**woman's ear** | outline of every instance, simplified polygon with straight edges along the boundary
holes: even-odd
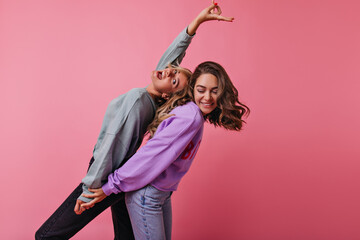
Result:
[[[170,98],[169,95],[170,94],[164,93],[163,92],[161,97],[166,100],[168,100]]]

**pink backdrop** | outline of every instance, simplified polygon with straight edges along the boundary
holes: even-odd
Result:
[[[191,69],[204,60],[216,60],[224,66],[239,90],[241,98],[252,110],[244,131],[239,134],[206,126],[204,138],[194,165],[173,196],[174,221],[173,236],[178,239],[316,240],[360,239],[360,192],[360,148],[356,147],[360,141],[360,96],[360,32],[359,1],[336,1],[218,0],[225,16],[235,16],[234,23],[212,22],[201,26],[182,65]],[[84,176],[101,124],[106,107],[110,100],[134,87],[144,87],[150,82],[149,74],[168,45],[173,39],[209,1],[180,0],[138,1],[62,1],[58,0],[10,1],[0,0],[0,6],[1,158],[0,239],[33,239],[34,232],[65,198]],[[112,239],[113,233],[110,215],[108,210],[81,231],[74,239]]]

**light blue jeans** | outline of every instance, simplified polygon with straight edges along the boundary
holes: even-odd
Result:
[[[125,196],[126,205],[128,210],[134,234],[136,240],[170,240],[171,238],[172,219],[171,196],[172,192],[167,192],[161,191],[150,185],[136,191],[126,193]]]

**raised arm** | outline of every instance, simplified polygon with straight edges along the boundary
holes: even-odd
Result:
[[[213,2],[210,6],[202,10],[193,20],[175,39],[165,52],[161,58],[155,70],[161,70],[165,69],[168,65],[170,63],[174,65],[179,65],[182,61],[185,55],[187,49],[199,26],[203,23],[207,21],[216,20],[223,21],[232,22],[234,18],[232,17],[227,17],[221,16],[222,10],[217,4]]]

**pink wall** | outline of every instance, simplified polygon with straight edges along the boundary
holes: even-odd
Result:
[[[224,15],[236,17],[232,24],[213,22],[201,26],[183,64],[192,69],[203,60],[216,60],[226,68],[239,90],[241,98],[253,111],[242,134],[206,127],[204,139],[193,167],[174,195],[174,240],[179,239],[314,240],[360,239],[360,192],[360,150],[357,146],[360,140],[359,90],[360,86],[360,22],[358,1],[308,1],[244,0],[240,1],[220,0]],[[79,182],[85,173],[106,107],[110,100],[132,88],[146,86],[150,75],[163,51],[173,39],[209,1],[113,1],[9,1],[1,0],[0,5],[0,48],[1,114],[0,137],[2,165],[0,179],[2,185],[0,211],[0,239],[32,239],[35,231]],[[73,239],[111,239],[113,235],[110,214],[106,211]]]

